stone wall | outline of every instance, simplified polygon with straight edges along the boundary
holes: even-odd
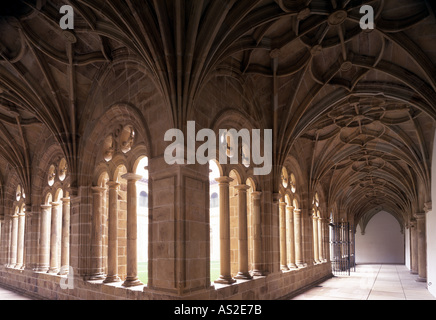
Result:
[[[179,296],[166,294],[141,286],[129,289],[122,287],[120,283],[116,284],[102,284],[102,281],[84,281],[80,279],[74,279],[74,287],[70,289],[62,289],[61,284],[71,285],[71,280],[66,277],[37,272],[0,267],[0,285],[9,288],[37,299],[62,300],[175,300],[179,299],[186,300],[275,300],[292,296],[307,288],[331,277],[331,270],[330,263],[325,263],[287,272],[279,272],[247,281],[239,281],[233,285],[213,285],[207,289],[190,294]]]

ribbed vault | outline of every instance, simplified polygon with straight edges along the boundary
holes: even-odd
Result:
[[[31,161],[43,130],[50,132],[62,148],[69,165],[72,187],[77,186],[82,128],[87,119],[90,97],[98,83],[98,76],[120,55],[142,67],[166,100],[174,127],[181,128],[196,115],[196,98],[206,85],[224,77],[239,82],[242,95],[260,126],[274,131],[274,158],[276,183],[280,178],[280,169],[291,152],[302,161],[309,178],[309,193],[321,185],[326,196],[328,208],[337,208],[343,214],[351,214],[356,221],[375,208],[383,208],[404,221],[415,212],[422,211],[425,203],[430,201],[430,160],[433,124],[436,117],[436,33],[433,1],[383,0],[216,0],[67,0],[75,11],[75,30],[63,31],[59,26],[61,0],[14,0],[15,6],[2,6],[0,24],[0,160],[16,169],[26,191],[30,193]],[[359,10],[365,3],[374,7],[376,30],[363,31],[359,25],[361,17]]]

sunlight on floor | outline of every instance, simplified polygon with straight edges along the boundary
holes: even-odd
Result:
[[[335,277],[325,282],[317,287],[313,288],[302,294],[293,298],[292,300],[436,300],[436,298],[427,290],[426,283],[416,282],[417,276],[410,274],[410,272],[405,266],[399,265],[358,265],[356,271],[349,276]]]

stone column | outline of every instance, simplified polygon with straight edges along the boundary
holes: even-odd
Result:
[[[61,208],[60,203],[52,202],[51,204],[52,208],[51,217],[51,226],[50,249],[50,267],[47,273],[59,273],[59,261],[58,256],[59,248],[58,244],[60,235],[58,231],[59,217]]]
[[[123,284],[124,287],[130,287],[144,285],[138,278],[137,247],[137,193],[136,182],[143,178],[142,176],[130,173],[121,177],[127,180],[127,276],[125,281]]]
[[[215,180],[219,183],[219,187],[220,195],[219,193],[220,205],[220,268],[221,274],[219,279],[214,282],[221,284],[231,284],[236,282],[231,275],[230,245],[230,214],[229,191],[229,184],[234,180],[228,177],[220,177]]]
[[[319,257],[319,247],[318,228],[318,217],[314,214],[312,218],[313,226],[313,239],[314,257],[314,264],[316,264],[320,262]]]
[[[25,213],[21,211],[18,215],[18,229],[17,250],[17,261],[16,268],[20,269],[24,267],[24,249],[25,229]]]
[[[417,231],[416,220],[412,220],[410,224],[410,240],[411,260],[411,271],[410,269],[411,274],[418,274],[418,250]]]
[[[12,217],[12,223],[11,242],[10,261],[9,265],[11,268],[15,268],[17,264],[17,256],[18,236],[18,213],[15,213]]]
[[[0,217],[0,266],[1,268],[4,264],[4,244],[5,242],[3,237],[4,235],[3,228],[4,224]]]
[[[25,254],[24,252],[25,260],[25,266],[24,266],[26,270],[33,270],[35,267],[34,258],[36,255],[34,243],[34,240],[35,234],[33,230],[33,215],[31,211],[32,211],[30,206],[28,206],[27,208],[26,206],[25,223]]]
[[[40,256],[39,265],[37,271],[42,272],[48,272],[50,265],[50,233],[52,206],[50,205],[42,205],[41,207],[42,211],[41,211],[40,244],[40,250],[39,248]]]
[[[325,233],[326,229],[327,219],[319,218],[319,222],[318,226],[319,230],[319,238],[320,246],[319,248],[320,262],[324,262],[327,260],[326,257],[326,246],[325,248],[326,240],[325,236],[326,232]]]
[[[242,280],[252,279],[252,277],[249,273],[248,266],[248,235],[247,202],[247,192],[250,188],[250,186],[244,185],[239,185],[234,187],[238,192],[238,208],[239,230],[238,234],[239,236],[238,242],[239,260],[239,271],[235,279],[244,279]]]
[[[92,221],[91,244],[91,271],[90,280],[97,280],[104,279],[102,260],[102,209],[103,211],[102,202],[102,196],[105,189],[101,187],[92,187],[93,202]]]
[[[286,206],[286,211],[287,229],[288,249],[289,262],[288,266],[291,270],[297,268],[295,261],[295,245],[294,216],[294,207],[290,206]]]
[[[295,237],[295,256],[297,267],[301,268],[304,267],[304,262],[302,258],[302,236],[301,215],[301,209],[294,209],[294,217]]]
[[[120,184],[116,182],[108,182],[107,184],[109,188],[109,213],[108,236],[108,273],[104,283],[120,282],[121,280],[118,276],[118,188]]]
[[[69,273],[70,243],[70,207],[71,209],[70,203],[71,201],[69,197],[62,198],[62,228],[61,251],[61,267],[59,275],[65,275]]]
[[[281,270],[286,271],[290,270],[289,269],[287,263],[287,253],[286,232],[286,203],[281,200],[280,199],[279,208],[280,230],[280,256]]]
[[[418,213],[415,215],[417,222],[417,229],[418,251],[418,280],[416,281],[422,282],[426,282],[427,276],[427,259],[426,254],[427,256],[426,235],[426,218],[425,213]]]
[[[253,262],[254,266],[253,275],[256,276],[263,276],[262,267],[262,256],[261,233],[261,198],[262,192],[251,192],[252,200],[252,207],[253,213],[252,211],[253,237]]]
[[[3,235],[4,233],[2,229],[3,225],[3,222],[0,217],[0,267],[4,264],[3,259],[3,246],[4,242],[3,239]]]

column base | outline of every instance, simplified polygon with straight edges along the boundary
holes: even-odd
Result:
[[[105,280],[102,282],[106,284],[110,283],[114,283],[121,282],[121,279],[117,276],[119,275],[114,275],[110,276],[107,276]]]
[[[288,267],[290,270],[297,269],[298,269],[297,265],[292,263],[293,264],[289,264]]]
[[[46,272],[49,274],[56,274],[60,271],[59,270],[58,268],[48,268],[50,269]]]
[[[264,273],[260,270],[253,270],[252,273],[253,276],[264,276]]]
[[[101,273],[97,274],[96,274],[89,276],[88,280],[89,279],[91,281],[103,280],[107,278],[106,277],[105,274]]]
[[[40,267],[42,266],[35,268],[34,271],[37,272],[43,273],[47,273],[49,269],[49,267]]]
[[[132,287],[145,285],[136,277],[132,278],[127,277],[127,278],[123,284],[121,285],[124,287]]]
[[[287,265],[282,265],[281,267],[281,271],[289,271],[290,270]]]
[[[416,282],[422,282],[426,283],[427,281],[427,279],[426,278],[418,277],[418,279],[416,279]]]
[[[247,272],[239,272],[235,277],[234,279],[241,280],[251,280],[252,278],[252,276]]]
[[[236,280],[229,276],[219,276],[221,277],[214,282],[214,283],[219,284],[232,284],[236,283]]]
[[[24,269],[25,270],[31,271],[35,271],[36,268],[35,267],[30,265],[26,265]]]
[[[58,276],[65,276],[69,273],[70,269],[69,267],[62,267],[59,269]]]

